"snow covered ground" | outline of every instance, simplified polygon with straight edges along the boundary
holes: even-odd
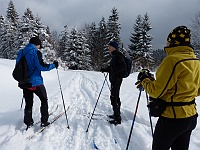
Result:
[[[93,111],[104,80],[104,76],[101,72],[81,71],[66,71],[58,69],[64,100],[66,107],[69,106],[69,110],[67,112],[68,121],[70,129],[67,128],[66,116],[63,116],[46,129],[41,134],[37,134],[30,140],[26,138],[39,130],[39,125],[37,125],[25,132],[26,127],[23,123],[23,108],[20,110],[22,99],[22,91],[17,86],[17,82],[12,77],[12,71],[16,61],[10,60],[0,59],[0,96],[0,150],[72,150],[94,150],[94,143],[101,150],[125,150],[129,135],[139,93],[134,84],[138,73],[134,73],[124,80],[120,92],[122,105],[121,108],[122,117],[123,121],[121,125],[114,126],[107,123],[105,115],[112,114],[112,111],[109,98],[109,89],[107,83],[104,86],[95,110],[95,113],[99,113],[104,115],[100,120],[92,120],[87,133],[86,131],[89,121],[87,114]],[[146,95],[144,91],[142,93],[133,129],[129,147],[130,150],[147,150],[151,149],[152,138],[147,107],[146,106]],[[49,120],[59,113],[64,111],[60,88],[56,69],[49,72],[43,72],[44,82],[46,87],[49,100],[49,111],[53,110],[58,103],[59,106],[56,112],[51,116]],[[198,124],[191,137],[190,150],[200,150],[200,120],[198,117]],[[35,122],[40,121],[40,101],[37,96],[34,97],[33,118]],[[158,118],[152,118],[153,124],[154,128]],[[197,107],[199,111],[200,107],[199,96],[197,99]]]

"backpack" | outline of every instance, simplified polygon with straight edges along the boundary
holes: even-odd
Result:
[[[30,82],[29,84],[30,78],[28,74],[28,67],[25,56],[27,54],[23,55],[23,49],[22,52],[22,56],[19,61],[16,65],[12,73],[13,78],[17,81],[19,82],[19,87],[21,88],[25,88],[32,87],[32,85]]]
[[[124,57],[124,60],[126,64],[126,71],[124,72],[122,77],[125,78],[126,78],[130,75],[132,68],[132,59],[131,59],[129,54],[128,53],[125,49],[120,49],[120,51]]]

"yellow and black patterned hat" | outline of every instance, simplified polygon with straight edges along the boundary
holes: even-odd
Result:
[[[179,26],[177,27],[170,32],[167,38],[167,40],[170,44],[170,46],[186,45],[189,45],[190,43],[191,32],[190,29],[189,29],[185,26]]]

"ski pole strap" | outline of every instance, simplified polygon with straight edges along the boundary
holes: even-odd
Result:
[[[195,104],[195,99],[191,100],[193,101],[187,102],[166,102],[166,106],[183,106],[188,105]]]

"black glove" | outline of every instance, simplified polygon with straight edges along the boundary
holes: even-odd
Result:
[[[100,70],[103,74],[103,72],[107,72],[108,71],[104,68],[101,68]]]
[[[55,60],[53,63],[54,64],[56,69],[57,69],[59,65],[58,63],[59,62]]]
[[[146,78],[148,78],[153,81],[154,80],[155,80],[153,76],[153,73],[152,75],[148,69],[142,69],[138,75],[137,80],[141,82]]]
[[[137,89],[141,89],[144,90],[140,81],[138,80],[135,84]]]

